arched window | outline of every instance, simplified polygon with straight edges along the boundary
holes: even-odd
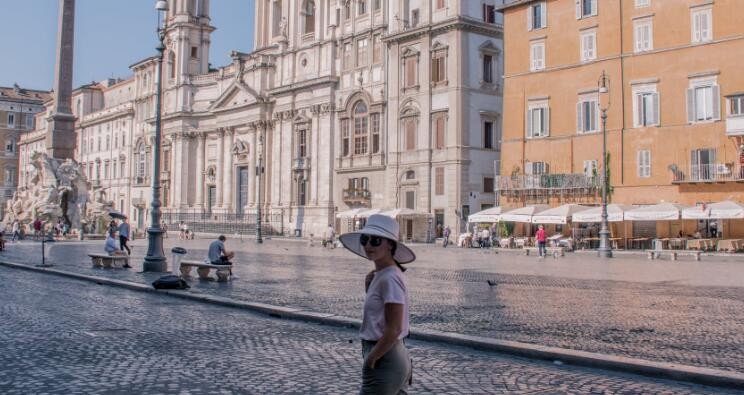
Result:
[[[368,133],[369,115],[367,105],[362,101],[358,101],[354,107],[353,113],[354,123],[354,154],[366,154],[368,147]]]
[[[405,179],[407,180],[411,180],[415,179],[415,172],[412,170],[410,170],[405,173]]]
[[[307,34],[314,33],[315,29],[315,4],[313,0],[306,0],[302,10],[302,14],[304,18],[304,33]]]

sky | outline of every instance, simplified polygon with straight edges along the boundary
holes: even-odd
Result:
[[[155,0],[76,0],[73,88],[95,81],[111,78],[126,78],[132,75],[129,66],[137,61],[157,54],[155,49],[157,45]],[[54,82],[55,50],[57,37],[58,0],[0,0],[3,17],[0,30],[0,86],[11,87],[15,82],[23,88],[51,90]],[[230,64],[229,53],[233,50],[248,52],[252,50],[255,7],[254,0],[212,0],[210,4],[211,24],[218,29],[211,36],[210,62],[214,68]]]

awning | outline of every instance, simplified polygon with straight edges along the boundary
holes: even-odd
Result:
[[[500,215],[500,221],[505,222],[521,222],[530,223],[533,215],[539,212],[544,211],[550,208],[548,205],[542,204],[536,205],[531,205],[505,212]]]
[[[597,223],[601,222],[601,216],[602,206],[597,207],[593,207],[577,213],[573,215],[572,222],[579,223],[577,222],[588,223]],[[608,222],[622,222],[624,219],[624,213],[635,208],[634,206],[617,204],[607,204]]]
[[[681,214],[683,219],[744,219],[744,205],[734,201],[727,200],[725,201],[692,207],[683,209]]]
[[[344,211],[336,214],[336,218],[353,218],[358,216],[359,212],[367,210],[364,208],[356,208],[350,210]]]
[[[539,212],[532,216],[531,221],[532,223],[541,224],[565,224],[572,218],[573,214],[579,212],[590,209],[590,207],[578,205],[579,204],[566,204]]]
[[[502,209],[499,205],[498,207],[494,207],[472,214],[468,216],[468,223],[492,223],[499,222],[500,216]]]
[[[432,215],[425,212],[420,212],[407,208],[398,208],[394,209],[387,210],[380,212],[380,214],[388,216],[395,219],[400,218],[423,217],[428,217]]]
[[[365,209],[359,212],[356,216],[357,217],[362,218],[366,218],[374,214],[377,214],[381,212],[381,209],[372,208],[370,209]]]
[[[644,206],[626,211],[624,215],[624,220],[637,221],[646,221],[669,220],[676,220],[680,219],[680,212],[688,206],[675,203],[660,203],[654,205]]]

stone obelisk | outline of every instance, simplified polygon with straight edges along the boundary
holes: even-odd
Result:
[[[73,66],[75,0],[59,0],[58,28],[54,85],[55,101],[54,108],[48,122],[48,132],[46,138],[46,145],[47,153],[50,157],[60,159],[73,158],[76,140],[74,130],[75,117],[72,113],[71,99],[72,89]]]

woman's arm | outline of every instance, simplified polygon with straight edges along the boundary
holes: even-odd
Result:
[[[385,320],[385,326],[382,337],[378,341],[365,360],[365,366],[374,369],[377,361],[389,351],[393,347],[399,336],[402,330],[404,308],[404,304],[387,303],[384,308]]]

